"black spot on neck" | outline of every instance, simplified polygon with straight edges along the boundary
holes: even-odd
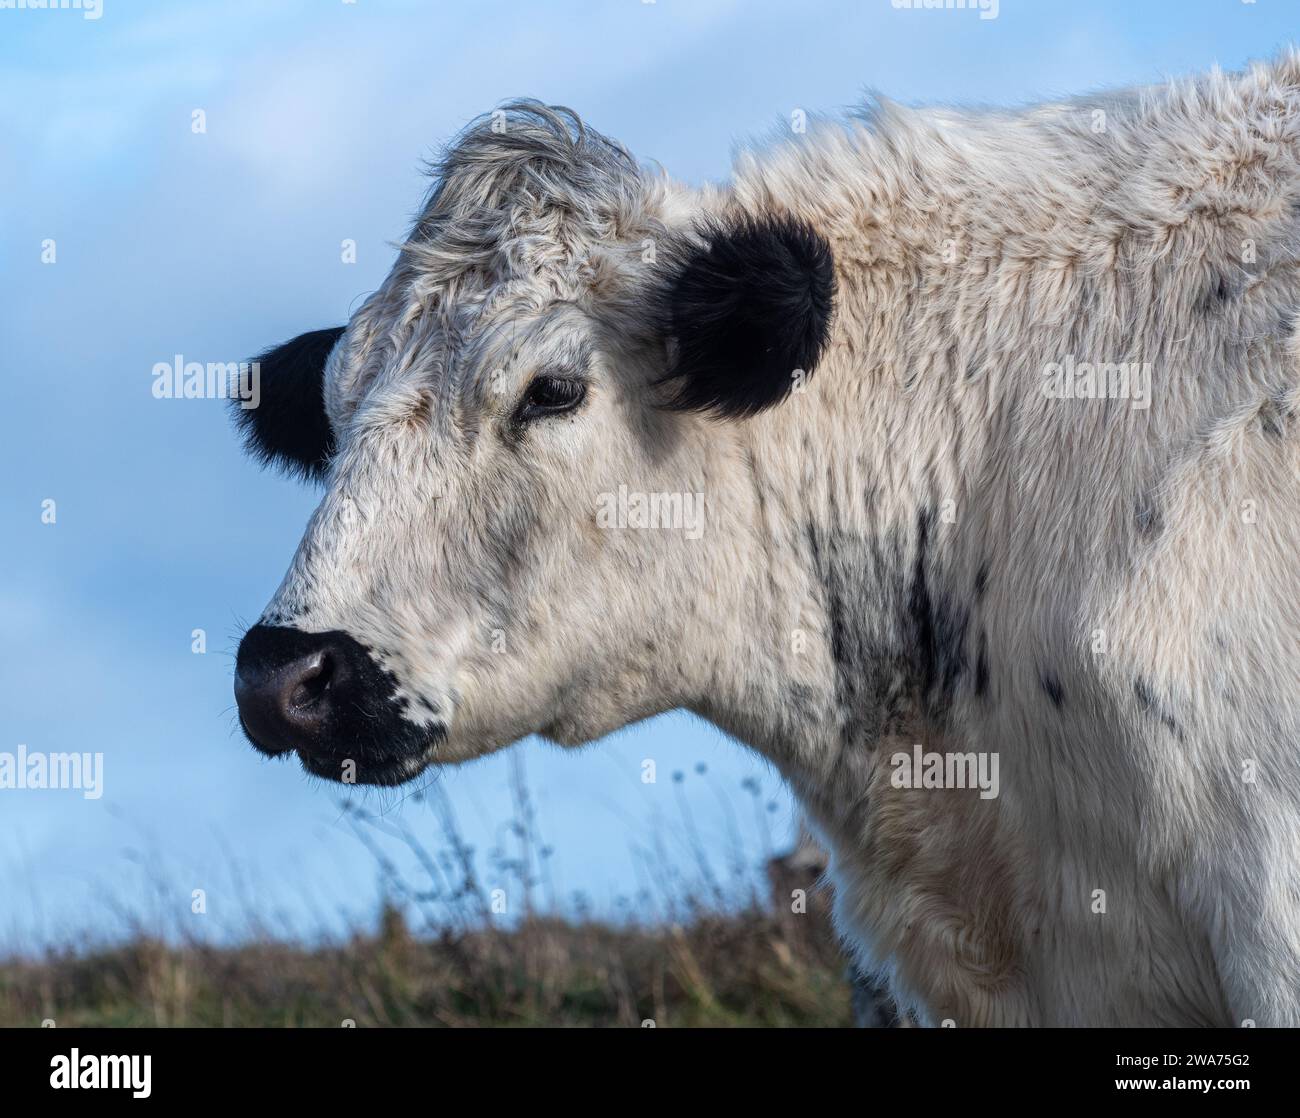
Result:
[[[1063,686],[1059,679],[1049,671],[1040,668],[1039,680],[1041,688],[1047,695],[1057,709],[1061,709],[1064,705],[1065,697]]]
[[[1135,695],[1143,712],[1159,722],[1181,742],[1184,738],[1183,730],[1166,706],[1155,693],[1143,677],[1138,676],[1133,679],[1133,687]]]
[[[1267,437],[1279,439],[1284,436],[1286,427],[1293,417],[1292,413],[1287,409],[1285,398],[1279,393],[1272,396],[1261,406],[1258,415],[1262,431]]]
[[[943,593],[931,591],[930,579],[933,514],[928,508],[918,512],[916,551],[907,609],[913,640],[913,657],[918,677],[919,689],[929,714],[936,719],[945,718],[957,684],[967,666],[965,640],[969,619],[968,611],[957,606]]]
[[[1221,273],[1213,277],[1202,294],[1197,304],[1197,311],[1204,314],[1213,313],[1223,308],[1233,296],[1234,292],[1232,284],[1227,276]]]
[[[1163,519],[1153,497],[1149,494],[1139,497],[1135,505],[1134,518],[1140,535],[1145,539],[1151,540],[1159,536],[1163,530]]]

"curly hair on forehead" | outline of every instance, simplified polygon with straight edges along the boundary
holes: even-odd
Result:
[[[434,182],[404,248],[420,266],[448,283],[468,271],[487,271],[520,238],[550,238],[561,249],[580,239],[610,237],[636,217],[647,183],[636,161],[622,145],[586,126],[574,110],[523,100],[510,102],[472,122],[428,168]]]

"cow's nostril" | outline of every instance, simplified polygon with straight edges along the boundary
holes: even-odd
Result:
[[[288,700],[293,707],[301,709],[312,707],[323,699],[330,688],[334,677],[334,661],[328,651],[321,650],[309,663],[302,664],[302,673],[293,686]]]

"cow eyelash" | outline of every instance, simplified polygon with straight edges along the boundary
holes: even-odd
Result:
[[[582,402],[586,394],[586,384],[582,380],[550,374],[544,374],[533,378],[516,412],[516,421],[524,422],[573,410]]]

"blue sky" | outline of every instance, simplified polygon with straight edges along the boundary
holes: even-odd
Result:
[[[644,158],[689,181],[725,178],[736,144],[772,132],[795,109],[834,113],[873,88],[902,101],[1005,105],[1140,82],[1268,55],[1294,37],[1292,0],[1157,3],[1002,0],[997,20],[957,11],[896,11],[887,0],[781,3],[700,0],[444,3],[398,0],[105,0],[97,21],[73,11],[0,10],[0,425],[0,750],[102,751],[105,794],[92,802],[75,791],[0,790],[0,947],[27,949],[72,937],[118,933],[128,913],[169,926],[188,917],[191,889],[207,890],[211,935],[237,935],[250,908],[283,930],[333,930],[372,911],[377,891],[375,865],[341,819],[342,791],[261,759],[235,733],[231,692],[233,648],[281,579],[317,495],[242,460],[219,401],[154,399],[151,368],[179,353],[196,360],[236,361],[304,330],[340,323],[382,279],[426,185],[419,163],[473,116],[517,95],[568,105]],[[692,873],[684,806],[721,869],[737,849],[756,862],[766,826],[784,837],[794,814],[774,772],[709,726],[677,714],[631,729],[574,755],[529,740],[521,753],[562,899],[579,890],[606,912],[645,883],[633,849],[662,845]],[[482,852],[498,844],[510,813],[509,752],[439,778],[471,842]],[[354,792],[357,802],[426,834],[434,829],[428,806],[397,793]],[[653,786],[638,780],[641,759],[654,758],[662,778]],[[191,653],[191,630],[207,631],[208,653]],[[357,241],[357,263],[340,262],[343,239]],[[56,501],[56,523],[41,523],[44,500]],[[206,113],[207,133],[190,130],[193,110]],[[58,259],[42,263],[42,242],[53,239]],[[762,788],[755,804],[741,782],[755,778]]]

